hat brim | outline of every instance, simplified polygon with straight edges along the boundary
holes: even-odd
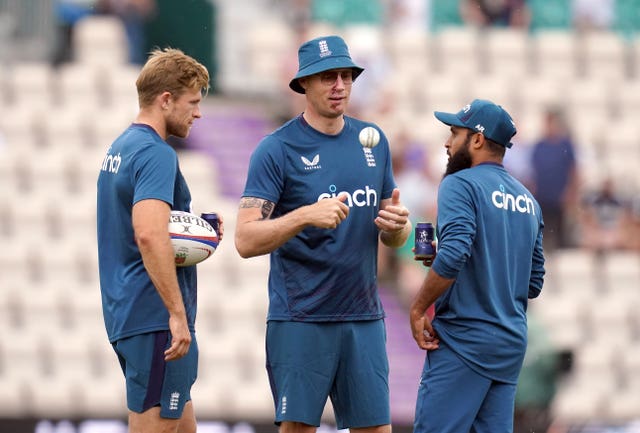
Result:
[[[466,125],[460,120],[456,114],[452,113],[440,112],[434,112],[434,116],[443,123],[450,126],[455,126],[473,130]],[[513,145],[512,141],[505,144],[495,141],[491,137],[486,137],[507,148],[511,148]]]
[[[455,126],[467,128],[467,126],[458,118],[456,114],[436,111],[434,113],[435,117],[443,123],[450,126]]]
[[[295,77],[290,81],[289,86],[292,90],[303,95],[305,91],[299,83],[299,79],[329,70],[338,69],[353,69],[353,79],[355,80],[364,70],[364,68],[357,66],[349,57],[334,57],[323,59],[304,68],[298,71]]]

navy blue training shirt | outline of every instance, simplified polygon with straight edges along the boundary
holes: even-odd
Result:
[[[436,302],[436,311],[433,325],[440,338],[474,370],[492,379],[516,384],[525,353],[527,334],[526,313],[528,298],[537,297],[541,290],[545,271],[542,244],[543,221],[540,207],[529,191],[499,164],[485,163],[444,177],[439,189],[437,226],[438,236],[438,252],[432,269],[445,278],[455,278],[455,282]]]
[[[269,320],[320,321],[370,320],[385,317],[377,289],[377,255],[379,232],[374,223],[382,199],[390,198],[395,184],[392,173],[391,157],[387,139],[380,130],[380,144],[370,149],[360,145],[358,134],[365,127],[374,125],[346,116],[343,130],[338,135],[326,135],[309,126],[301,115],[288,122],[261,141],[251,157],[248,178],[243,196],[260,198],[276,203],[272,218],[276,218],[302,206],[346,192],[348,196],[349,215],[336,229],[306,228],[270,254],[271,267],[269,277]]]

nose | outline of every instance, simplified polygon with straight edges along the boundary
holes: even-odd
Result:
[[[342,77],[342,74],[337,74],[337,78],[334,84],[334,88],[336,88],[341,89],[346,87],[344,81]]]

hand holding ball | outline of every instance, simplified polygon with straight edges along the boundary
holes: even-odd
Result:
[[[379,142],[380,138],[380,134],[378,130],[373,127],[369,126],[362,129],[359,134],[359,140],[363,147],[372,148],[376,146]]]
[[[172,210],[169,222],[169,232],[175,256],[175,263],[177,267],[192,266],[203,261],[211,256],[215,251],[219,243],[219,239],[218,235],[211,225],[203,219],[191,213]]]

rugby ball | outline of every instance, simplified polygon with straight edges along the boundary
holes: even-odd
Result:
[[[188,212],[172,210],[169,221],[169,232],[174,252],[176,266],[180,267],[193,266],[203,261],[211,256],[215,251],[218,245],[219,241],[218,235],[208,222],[194,214]]]

